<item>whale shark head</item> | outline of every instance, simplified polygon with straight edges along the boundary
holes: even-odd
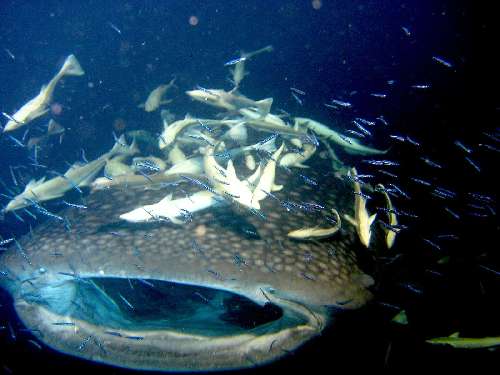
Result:
[[[367,288],[374,281],[358,269],[353,251],[358,246],[355,234],[350,228],[340,231],[332,239],[317,241],[297,241],[287,237],[288,232],[305,226],[328,225],[322,212],[312,202],[342,210],[351,205],[351,196],[333,184],[311,186],[299,181],[276,193],[277,199],[262,200],[261,213],[256,214],[243,207],[224,206],[197,214],[188,222],[180,226],[169,223],[133,224],[121,222],[118,216],[138,206],[158,201],[165,195],[166,191],[119,189],[92,192],[86,199],[86,209],[71,207],[59,213],[67,222],[47,221],[5,251],[0,258],[0,283],[11,295],[18,315],[26,326],[39,335],[39,340],[61,352],[87,359],[128,368],[155,370],[197,371],[244,368],[272,361],[285,355],[320,333],[330,321],[335,308],[358,308],[372,297]]]

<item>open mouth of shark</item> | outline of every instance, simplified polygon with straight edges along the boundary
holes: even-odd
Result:
[[[133,331],[164,330],[181,331],[188,334],[210,336],[235,335],[265,327],[269,328],[278,320],[284,317],[282,309],[271,303],[261,306],[244,297],[227,291],[166,281],[137,279],[109,278],[86,278],[76,281],[67,282],[60,288],[67,288],[67,292],[58,291],[59,295],[73,296],[69,301],[60,301],[48,308],[60,315],[88,322],[109,329]]]
[[[27,296],[16,307],[25,324],[42,334],[44,342],[59,351],[100,362],[136,369],[184,371],[199,371],[244,368],[266,363],[285,355],[321,331],[325,317],[303,305],[275,296],[272,287],[264,293],[269,302],[262,305],[248,298],[226,290],[161,280],[105,277],[78,277],[47,285],[39,290],[40,295],[32,300]]]

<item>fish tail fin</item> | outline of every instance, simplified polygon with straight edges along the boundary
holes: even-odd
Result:
[[[260,100],[256,102],[259,110],[261,113],[261,114],[265,116],[266,115],[270,112],[272,104],[273,104],[273,98],[265,98],[267,99]]]
[[[66,59],[61,69],[60,74],[63,75],[80,76],[85,74],[84,70],[82,69],[80,64],[76,58],[73,54],[70,54]]]
[[[130,155],[134,155],[140,153],[140,150],[137,144],[136,139],[135,137],[134,137],[130,146],[129,147],[129,151]]]
[[[178,88],[178,87],[175,83],[175,82],[177,78],[175,75],[167,85],[168,88],[173,87]]]
[[[113,156],[121,154],[132,155],[133,155],[139,152],[139,149],[136,142],[134,137],[131,145],[130,146],[126,144],[126,140],[124,135],[122,134],[116,141],[113,147],[109,153],[108,154],[109,159]]]
[[[277,139],[274,137],[264,143],[258,143],[249,147],[249,149],[255,150],[259,150],[269,152],[267,153],[272,153],[276,151],[275,139]]]

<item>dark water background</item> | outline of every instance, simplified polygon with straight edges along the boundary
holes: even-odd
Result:
[[[461,198],[474,191],[497,197],[498,152],[481,149],[478,143],[500,146],[483,134],[498,134],[498,61],[495,56],[497,28],[488,18],[489,10],[465,1],[323,1],[320,10],[313,9],[310,1],[57,1],[0,1],[0,110],[12,114],[54,75],[67,54],[75,53],[86,73],[84,77],[68,77],[56,88],[54,100],[63,105],[63,113],[55,119],[68,129],[62,144],[49,147],[40,154],[40,163],[62,172],[85,151],[89,160],[105,152],[112,144],[113,122],[122,118],[128,130],[145,129],[155,133],[162,130],[158,112],[147,113],[137,107],[154,87],[177,76],[175,100],[168,108],[180,118],[187,112],[206,117],[215,112],[191,102],[182,92],[198,85],[209,88],[231,88],[224,62],[238,56],[240,50],[250,51],[272,44],[276,51],[259,56],[246,65],[251,74],[242,83],[241,92],[254,99],[274,97],[273,108],[282,108],[293,115],[309,117],[340,129],[349,127],[349,120],[356,116],[373,118],[382,114],[392,126],[377,131],[372,141],[379,148],[393,147],[387,159],[402,161],[406,167],[398,172],[397,185],[408,190],[412,198],[399,206],[419,214],[420,220],[407,223],[412,229],[399,237],[395,251],[407,254],[409,260],[384,269],[381,275],[380,300],[406,307],[410,318],[410,327],[395,327],[389,321],[394,312],[374,305],[344,318],[331,330],[296,354],[272,366],[248,371],[258,373],[294,369],[306,372],[319,365],[328,366],[329,371],[368,367],[402,369],[421,367],[429,370],[498,362],[498,355],[488,352],[459,352],[423,345],[424,338],[448,335],[457,330],[479,336],[500,334],[494,302],[497,298],[499,276],[477,268],[478,261],[498,271],[498,223],[496,216],[483,219],[466,216],[456,223],[437,209],[444,204],[405,180],[409,176],[432,179],[436,184],[459,192]],[[0,330],[0,364],[22,374],[32,365],[57,374],[75,369],[103,373],[125,371],[64,357],[46,349],[42,353],[28,345],[21,333],[15,342]],[[20,167],[20,187],[32,177],[42,177],[44,171],[29,167],[29,153],[4,137],[0,137],[0,192],[14,187],[8,166]],[[460,242],[442,244],[443,255],[452,255],[454,265],[444,279],[435,280],[424,272],[437,254],[420,240],[444,233],[459,234]],[[28,227],[9,215],[0,224],[0,234],[5,237],[26,233]],[[473,158],[482,168],[479,174],[465,162],[463,153],[453,143],[457,138],[476,149]],[[349,101],[355,106],[351,111],[333,111],[322,104],[333,98]],[[418,148],[399,144],[390,139],[388,134],[406,134],[422,143]],[[4,297],[0,324],[16,318]],[[306,91],[303,105],[299,105],[290,94],[290,86]],[[417,160],[423,155],[445,166],[438,172]],[[449,69],[431,59],[439,55],[454,64]],[[409,292],[404,284],[417,285],[422,294]],[[413,84],[431,84],[428,90],[410,89]],[[460,211],[467,203],[466,199],[451,203]],[[372,172],[357,158],[346,160]],[[369,93],[387,93],[386,99],[371,97]],[[392,348],[388,363],[384,363],[389,342]],[[189,25],[191,15],[199,18],[197,26]],[[25,129],[11,134],[20,139]],[[404,34],[402,25],[411,31],[411,37]],[[121,30],[121,35],[110,27],[110,22]],[[47,115],[34,123],[45,124]],[[13,60],[4,49],[16,55]]]

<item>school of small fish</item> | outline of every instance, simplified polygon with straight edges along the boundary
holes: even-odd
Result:
[[[172,119],[163,110],[157,123],[163,127],[155,139],[156,154],[145,154],[132,134],[114,136],[115,143],[112,149],[91,161],[75,162],[64,172],[48,171],[44,177],[32,178],[23,188],[17,166],[9,166],[13,186],[4,182],[6,203],[1,216],[24,221],[22,214],[36,219],[38,215],[65,223],[65,218],[45,207],[44,202],[58,200],[62,205],[85,210],[85,203],[69,201],[68,194],[75,191],[84,196],[82,189],[102,190],[115,188],[160,189],[187,183],[197,188],[197,192],[174,199],[170,192],[161,200],[138,206],[133,210],[121,213],[118,219],[131,223],[155,222],[181,225],[196,220],[196,212],[222,206],[234,206],[266,219],[263,201],[277,199],[274,193],[285,188],[278,183],[280,176],[294,174],[312,188],[320,184],[347,184],[352,192],[352,211],[339,213],[335,207],[327,207],[333,215],[325,227],[297,228],[287,235],[298,242],[329,238],[342,229],[341,220],[355,228],[360,244],[378,255],[391,253],[397,245],[396,237],[402,232],[411,231],[412,226],[425,219],[407,208],[415,188],[426,190],[428,198],[437,203],[434,210],[444,212],[452,220],[461,220],[463,216],[482,218],[496,217],[496,197],[482,192],[468,192],[466,207],[457,204],[459,194],[454,186],[441,186],[438,180],[412,176],[403,181],[397,173],[405,168],[405,162],[398,159],[391,148],[405,147],[415,153],[414,161],[422,169],[438,173],[445,170],[449,160],[437,160],[427,153],[426,145],[412,135],[397,133],[383,115],[375,118],[361,118],[353,111],[354,103],[336,96],[323,105],[336,112],[351,113],[353,119],[345,126],[332,126],[310,118],[281,115],[273,112],[273,98],[256,100],[243,95],[240,90],[242,80],[248,75],[244,67],[261,53],[274,51],[271,45],[253,52],[241,54],[222,65],[230,68],[232,89],[196,87],[185,92],[193,101],[216,108],[220,113],[208,119],[186,114],[184,118]],[[82,76],[84,72],[75,56],[69,54],[60,70],[49,83],[41,88],[40,93],[12,114],[1,112],[8,122],[2,127],[4,141],[33,153],[33,165],[38,166],[37,153],[54,135],[63,136],[66,129],[51,119],[43,136],[26,139],[17,132],[48,113],[56,85],[63,76]],[[464,168],[479,174],[483,169],[477,160],[480,153],[498,153],[500,137],[498,128],[494,133],[483,133],[484,143],[474,145],[458,139],[451,142],[457,151],[462,153]],[[149,113],[172,102],[162,98],[176,84],[174,77],[169,83],[160,85],[150,93],[142,107]],[[437,232],[419,234],[422,245],[441,253],[448,240],[460,238],[454,233],[444,235]],[[307,177],[307,169],[314,168],[316,157],[331,161],[331,177],[323,182]],[[470,345],[456,337],[428,340],[431,344]],[[290,94],[296,103],[302,106],[307,95],[305,91],[290,86]],[[455,69],[455,64],[440,56],[433,56],[432,61],[446,69]],[[16,244],[16,238],[0,238],[0,250],[10,244]],[[377,100],[386,99],[389,94],[382,91],[367,94]],[[431,89],[431,83],[418,83],[409,87],[417,90]],[[376,133],[386,135],[382,146],[373,145]],[[303,209],[327,211],[320,201]],[[402,30],[405,36],[412,37],[412,31],[403,25]],[[109,23],[109,27],[121,34],[115,24]],[[121,299],[133,310],[131,303],[120,295]],[[482,344],[471,341],[470,346]]]

